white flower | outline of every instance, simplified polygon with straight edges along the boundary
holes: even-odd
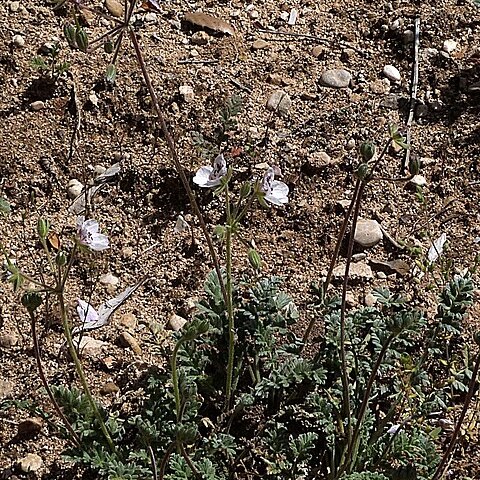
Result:
[[[288,203],[288,198],[289,188],[284,182],[278,181],[274,179],[275,175],[275,168],[269,167],[263,178],[261,185],[261,189],[265,194],[265,200],[275,205],[280,206],[284,204]]]
[[[100,317],[98,313],[93,306],[88,303],[80,299],[78,299],[77,313],[79,317],[81,322],[81,326],[78,330],[82,331],[91,330],[103,326],[105,322]],[[75,331],[71,333],[76,333]]]
[[[440,237],[435,240],[429,249],[428,254],[428,261],[432,263],[435,262],[442,253],[443,252],[443,248],[447,238],[446,233],[442,233]]]
[[[107,249],[109,246],[109,241],[107,236],[99,233],[99,223],[92,219],[86,220],[82,216],[77,218],[77,229],[80,243],[87,246],[91,249],[97,251],[101,251]]]
[[[214,161],[213,166],[202,166],[196,173],[193,179],[193,182],[201,187],[213,187],[219,185],[222,177],[226,175],[227,169],[226,162],[222,153],[216,157]]]

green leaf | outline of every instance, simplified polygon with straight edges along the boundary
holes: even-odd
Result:
[[[11,213],[11,207],[8,201],[1,197],[0,198],[0,214],[2,214],[6,215],[10,213]]]
[[[106,81],[110,83],[114,83],[115,82],[116,74],[116,66],[113,64],[109,64],[106,71]]]

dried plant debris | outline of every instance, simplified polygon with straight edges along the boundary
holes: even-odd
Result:
[[[235,31],[233,27],[228,23],[214,16],[199,12],[194,13],[187,13],[184,18],[185,21],[194,25],[198,27],[204,28],[218,33],[223,33],[229,35],[234,35]]]

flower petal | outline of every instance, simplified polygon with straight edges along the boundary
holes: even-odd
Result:
[[[288,197],[289,189],[287,185],[283,182],[274,180],[272,183],[271,191],[265,195],[265,200],[275,205],[280,206],[288,203]]]
[[[428,253],[428,261],[432,263],[436,261],[438,258],[443,252],[443,248],[447,238],[446,233],[442,233],[440,237],[436,239],[430,247]]]
[[[206,184],[209,182],[209,177],[212,171],[213,171],[213,167],[209,166],[203,166],[198,170],[193,178],[193,182],[201,187],[205,187],[210,186]]]

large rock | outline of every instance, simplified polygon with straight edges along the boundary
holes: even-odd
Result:
[[[376,245],[383,237],[382,231],[378,222],[374,220],[363,219],[359,219],[357,223],[354,238],[355,242],[364,247],[370,247]]]

